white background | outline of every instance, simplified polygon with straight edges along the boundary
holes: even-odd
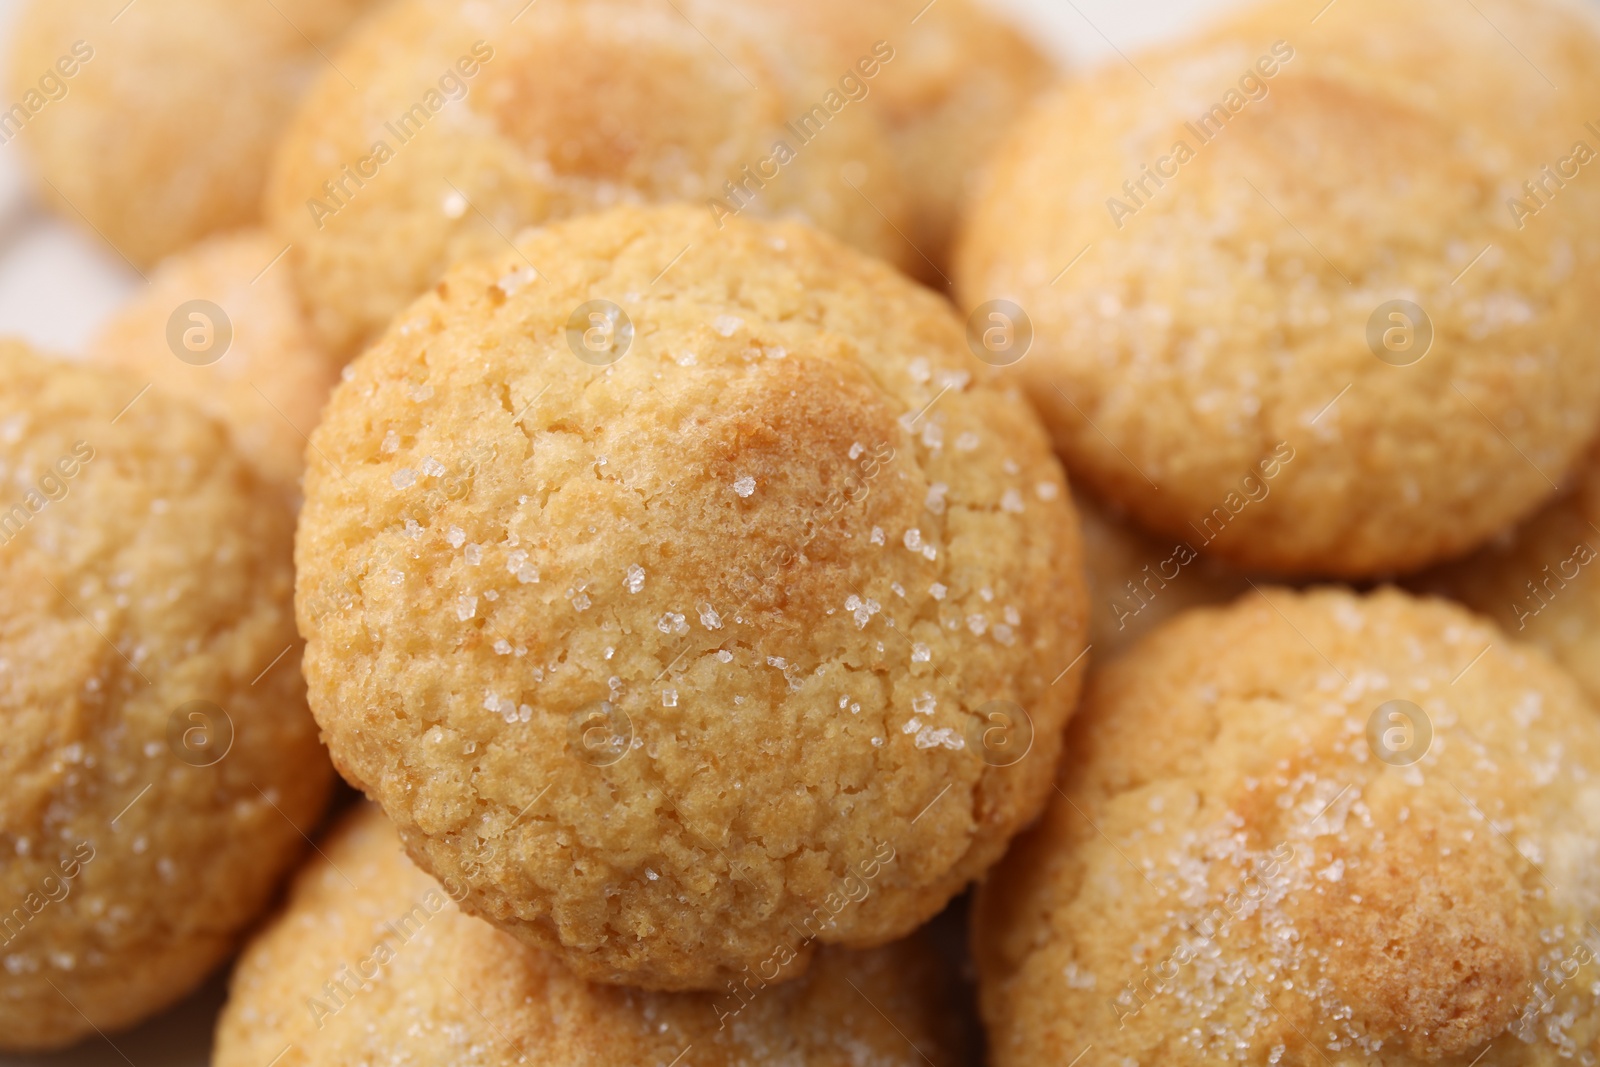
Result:
[[[105,317],[144,282],[92,233],[43,212],[32,200],[21,151],[22,137],[0,146],[0,335],[19,335],[41,347],[64,354],[79,354]],[[1035,36],[1041,47],[1065,65],[1077,67],[1117,59],[1115,48],[1128,53],[1182,31],[1208,12],[1231,4],[1224,0],[988,0]],[[223,998],[223,978],[219,976],[181,1007],[131,1032],[106,1039],[93,1038],[69,1052],[48,1056],[0,1057],[0,1067],[199,1067],[208,1061],[211,1020]],[[0,0],[0,87],[9,83],[4,70],[11,21],[21,0]]]

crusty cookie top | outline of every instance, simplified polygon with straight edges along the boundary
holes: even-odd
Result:
[[[1600,301],[1600,183],[1587,177],[1600,159],[1600,127],[1586,110],[1600,95],[1600,41],[1588,21],[1543,2],[1504,12],[1526,31],[1525,57],[1480,16],[1440,0],[1395,5],[1363,0],[1332,5],[1313,26],[1299,3],[1272,3],[1188,44],[1106,67],[1057,91],[1014,129],[966,226],[957,274],[968,305],[1007,298],[1030,316],[1035,342],[1018,367],[1075,475],[1152,527],[1243,566],[1286,573],[1368,578],[1402,572],[1467,551],[1552,496],[1598,427],[1600,395],[1588,309]]]
[[[101,1028],[125,1027],[180,996],[226,956],[234,933],[266,904],[277,878],[304,847],[299,829],[316,819],[333,776],[305,703],[292,610],[292,516],[278,489],[259,478],[231,445],[222,427],[140,379],[40,358],[16,342],[0,342],[0,726],[0,901],[7,901],[0,933],[0,1046],[50,1048]]]
[[[827,949],[804,979],[780,985],[749,984],[742,1001],[729,995],[652,993],[584,982],[544,952],[526,946],[457,909],[446,889],[408,862],[388,821],[372,806],[364,806],[345,817],[298,879],[284,914],[247,949],[233,977],[230,1000],[220,1020],[215,1053],[216,1067],[260,1067],[277,1057],[281,1067],[415,1063],[491,1066],[529,1063],[619,1065],[688,1063],[709,1067],[788,1061],[812,1067],[912,1067],[959,1062],[957,1023],[950,1004],[951,976],[920,936],[869,953]]]
[[[264,199],[265,216],[288,242],[317,326],[333,349],[346,354],[381,331],[391,317],[462,258],[498,254],[517,229],[625,203],[688,201],[711,214],[798,217],[882,257],[909,263],[916,255],[899,233],[907,218],[897,170],[873,111],[844,95],[837,82],[848,72],[772,18],[730,0],[399,0],[363,23],[306,96],[280,145]],[[892,62],[874,81],[892,76]]]
[[[1061,797],[986,882],[975,937],[996,1064],[1037,1063],[1044,1048],[1071,1057],[1091,1042],[1102,1061],[1176,1064],[1360,1062],[1392,1064],[1545,1063],[1578,1050],[1600,1052],[1595,966],[1600,933],[1600,719],[1572,681],[1546,658],[1454,605],[1386,590],[1365,597],[1331,589],[1302,594],[1263,587],[1226,608],[1196,610],[1163,627],[1091,680],[1060,774]]]
[[[799,225],[715,224],[698,208],[620,209],[527,234],[510,254],[457,268],[353,365],[312,441],[298,544],[298,609],[315,712],[340,768],[384,805],[422,865],[474,887],[466,905],[540,945],[560,946],[583,974],[669,988],[701,987],[766,956],[864,860],[894,854],[867,901],[834,911],[822,940],[874,944],[909,930],[988,864],[1040,801],[1081,669],[1057,679],[1082,651],[1084,604],[1076,525],[1060,470],[1021,399],[984,383],[947,304],[883,266]],[[1026,732],[1031,715],[1031,756],[1000,755],[1009,721]]]

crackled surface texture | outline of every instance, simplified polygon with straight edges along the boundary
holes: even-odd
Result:
[[[802,226],[731,222],[721,231],[696,207],[618,209],[529,234],[515,253],[461,267],[406,311],[336,391],[313,443],[298,541],[298,608],[313,706],[338,767],[388,811],[419,864],[468,888],[464,907],[561,956],[583,976],[660,988],[705,988],[791,944],[800,970],[814,941],[871,947],[910,931],[995,860],[1042,801],[1082,668],[1056,678],[1084,646],[1085,606],[1077,525],[1060,470],[1021,398],[983,380],[946,303],[880,264]],[[607,368],[578,360],[584,334],[566,325],[580,303],[615,300],[631,319],[631,347]],[[844,885],[877,855],[869,897],[849,903]],[[1023,715],[994,718],[996,700],[1021,705]]]
[[[246,224],[259,217],[262,188],[273,148],[299,96],[326,62],[320,55],[372,0],[137,0],[32,0],[19,18],[9,59],[9,98],[31,110],[19,137],[42,179],[40,191],[67,219],[82,220],[132,262],[145,266],[212,232]]]
[[[45,361],[12,343],[0,349],[0,703],[0,1049],[47,1048],[130,1024],[181,998],[234,948],[240,928],[255,918],[304,844],[298,829],[314,825],[333,777],[305,704],[292,613],[291,518],[280,496],[233,452],[221,427],[153,390],[122,412],[142,387],[136,379]]]
[[[144,290],[109,321],[91,345],[91,357],[185,399],[228,427],[241,453],[288,494],[297,495],[306,436],[316,424],[337,376],[336,362],[324,354],[303,313],[287,267],[277,261],[284,247],[263,230],[253,229],[211,238],[164,261]],[[219,322],[209,309],[185,309],[196,300],[210,301],[226,316]],[[170,334],[175,314],[179,323],[176,349]]]
[[[1582,683],[1592,700],[1600,705],[1600,577],[1595,576],[1600,558],[1600,467],[1591,454],[1572,491],[1517,527],[1503,532],[1483,549],[1464,560],[1415,577],[1418,588],[1456,598],[1494,619],[1511,635],[1543,647]]]
[[[950,976],[919,937],[872,951],[823,950],[805,978],[779,986],[752,981],[740,995],[652,993],[584,982],[543,953],[458,910],[447,891],[406,859],[391,825],[375,808],[367,806],[350,814],[322,847],[327,858],[314,861],[299,877],[285,911],[246,951],[235,973],[216,1039],[216,1067],[434,1063],[499,1066],[524,1063],[669,1064],[675,1061],[718,1067],[755,1063],[834,1067],[933,1065],[946,1067],[961,1063]]]
[[[1600,53],[1591,18],[1552,4],[1486,5],[1483,19],[1438,0],[1402,6],[1362,0],[1332,6],[1311,28],[1299,4],[1265,6],[1179,49],[1110,65],[1055,92],[1012,131],[967,224],[956,267],[965,305],[1009,298],[1032,318],[1034,346],[1018,366],[1073,473],[1156,530],[1208,539],[1212,551],[1252,569],[1354,577],[1396,573],[1465,552],[1546,500],[1595,433],[1600,387],[1587,311],[1600,297],[1600,190],[1573,146],[1589,133]],[[1412,334],[1379,307],[1400,298],[1420,306],[1432,328],[1431,349]],[[1547,165],[1564,170],[1536,200],[1521,187]],[[1517,24],[1521,57],[1486,19]],[[1268,458],[1293,456],[1263,477]]]
[[[818,103],[837,73],[833,59],[788,30],[784,23],[727,0],[544,0],[530,7],[522,0],[402,0],[365,24],[335,60],[359,91],[330,69],[305,99],[279,151],[265,201],[266,214],[292,251],[317,328],[336,351],[351,352],[460,258],[500,253],[521,227],[630,202],[684,200],[716,212],[801,217],[872,253],[908,264],[916,255],[895,230],[908,219],[900,180],[873,112],[850,103],[804,130],[785,128]],[[736,196],[727,183],[746,183]]]
[[[1401,1065],[1583,1063],[1600,1053],[1600,961],[1600,718],[1573,681],[1544,655],[1453,605],[1387,589],[1365,597],[1331,589],[1302,594],[1269,587],[1222,609],[1198,609],[1167,624],[1094,677],[1071,729],[1059,783],[1064,794],[991,874],[980,894],[973,931],[993,1063],[1005,1067],[1073,1056],[1091,1042],[1102,1062]],[[1397,699],[1421,709],[1392,719]]]

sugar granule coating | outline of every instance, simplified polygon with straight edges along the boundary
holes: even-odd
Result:
[[[10,51],[8,97],[30,110],[20,136],[42,178],[40,193],[68,219],[81,218],[135,264],[148,265],[210,233],[255,221],[271,153],[296,99],[325,61],[319,54],[372,0],[138,0],[35,0],[23,8]]]
[[[241,453],[267,477],[297,495],[306,434],[315,426],[337,376],[336,362],[323,352],[303,314],[287,265],[275,261],[285,248],[262,230],[250,230],[211,238],[164,261],[151,277],[149,286],[113,316],[90,346],[91,357],[180,396],[228,427]],[[179,315],[179,328],[192,338],[181,359],[170,343],[169,328],[175,314],[193,300],[207,300],[220,308],[227,321],[215,322],[206,308]],[[225,330],[232,334],[224,354],[208,363],[210,346],[222,344]]]
[[[711,988],[791,945],[798,974],[814,941],[869,948],[909,932],[988,866],[1041,803],[1082,670],[1054,679],[1084,648],[1085,606],[1077,525],[1060,469],[1022,399],[985,383],[945,302],[884,266],[798,224],[715,223],[693,206],[618,209],[528,234],[514,254],[457,268],[351,367],[314,435],[297,547],[298,608],[313,706],[338,767],[386,809],[421,866],[470,889],[463,906],[561,958],[583,977],[667,989]],[[609,355],[604,313],[569,326],[575,309],[596,300],[620,300],[634,332],[625,356],[603,368],[577,358],[586,336]],[[840,886],[877,857],[869,896],[852,902]],[[500,280],[531,261],[543,277],[508,294]],[[988,442],[971,452],[938,445],[931,428]],[[948,486],[942,514],[924,507],[934,482]],[[1004,494],[1027,487],[1024,511],[1001,509]],[[1033,727],[1018,714],[995,717],[995,700],[1021,705]],[[714,325],[725,315],[741,321],[726,337]],[[460,598],[477,596],[474,614],[460,618]],[[447,473],[418,476],[434,458]]]
[[[447,890],[408,861],[391,826],[376,808],[365,805],[348,815],[321,846],[324,854],[299,874],[285,911],[249,946],[234,973],[214,1048],[217,1067],[261,1067],[286,1050],[283,1067],[404,1062],[481,1066],[529,1063],[667,1065],[692,1046],[684,1061],[707,1067],[773,1062],[819,1067],[912,1066],[960,1062],[951,978],[920,937],[864,953],[825,948],[805,978],[778,986],[753,980],[740,993],[664,994],[586,983],[543,953],[458,910]]]
[[[791,0],[762,0],[754,5],[795,28],[797,33],[815,35],[833,62],[826,75],[851,92],[851,106],[864,105],[882,117],[910,200],[911,224],[907,234],[918,252],[908,267],[931,284],[944,284],[933,266],[945,269],[955,226],[981,167],[989,160],[1011,121],[1054,76],[1052,64],[1014,27],[995,15],[987,4],[965,0],[944,0],[929,6],[926,0],[817,0],[799,5]],[[893,59],[879,65],[871,47],[880,40],[890,47]]]
[[[1361,0],[1329,8],[1313,35],[1274,41],[1300,9],[1278,4],[1238,18],[1197,41],[1136,60],[1161,93],[1125,63],[1061,87],[1014,128],[968,221],[956,271],[965,305],[1009,298],[1031,317],[1034,344],[1018,367],[1069,466],[1100,494],[1167,535],[1208,539],[1209,551],[1250,569],[1359,578],[1413,569],[1467,551],[1544,502],[1595,434],[1600,402],[1588,310],[1600,299],[1600,182],[1567,181],[1535,216],[1517,217],[1507,206],[1544,167],[1572,154],[1596,92],[1600,53],[1591,20],[1545,2],[1516,8],[1531,60],[1573,90],[1557,94],[1484,20],[1437,0],[1400,6]],[[1382,305],[1401,298],[1422,307],[1433,336],[1423,356],[1421,319],[1392,318]],[[1276,455],[1292,457],[1270,478],[1260,468]]]
[[[292,614],[291,517],[280,495],[237,457],[221,427],[154,389],[123,410],[141,389],[140,380],[41,360],[15,343],[0,344],[0,641],[0,903],[0,1049],[46,1049],[133,1024],[180,999],[233,950],[240,930],[257,917],[304,845],[298,829],[313,826],[333,780],[305,702]]]
[[[1573,681],[1544,655],[1454,605],[1386,589],[1364,597],[1331,588],[1302,594],[1268,586],[1224,608],[1194,610],[1165,625],[1090,680],[1058,777],[1063,795],[991,873],[978,897],[973,935],[992,1061],[999,1067],[1038,1063],[1092,1043],[1105,1061],[1172,1064],[1316,1062],[1549,1064],[1600,1051],[1600,993],[1593,984],[1594,924],[1600,917],[1600,718]]]
[[[907,221],[899,175],[874,114],[855,105],[792,129],[838,72],[774,19],[753,17],[735,0],[616,0],[402,0],[361,26],[335,60],[359,91],[330,69],[307,95],[279,150],[264,203],[271,224],[288,243],[318,329],[334,351],[352,353],[457,260],[501,253],[520,228],[629,202],[689,201],[707,213],[799,216],[871,253],[906,264],[916,255],[895,230]]]
[[[1454,598],[1495,620],[1509,635],[1542,647],[1578,680],[1594,703],[1600,704],[1600,565],[1600,465],[1592,452],[1572,491],[1466,559],[1416,576],[1409,583],[1420,589]]]

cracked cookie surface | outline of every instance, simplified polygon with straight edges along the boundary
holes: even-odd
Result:
[[[298,879],[284,913],[247,949],[233,977],[215,1046],[216,1067],[260,1067],[278,1057],[283,1067],[368,1063],[445,1063],[475,1067],[523,1064],[670,1064],[679,1059],[706,1067],[782,1062],[817,1067],[901,1067],[958,1062],[963,1039],[953,1001],[953,978],[921,934],[873,951],[823,950],[805,978],[773,987],[755,978],[733,993],[657,993],[584,982],[551,957],[458,910],[445,889],[406,859],[392,827],[376,808],[365,805],[345,817]]]
[[[43,1049],[130,1025],[181,999],[227,956],[298,857],[332,786],[333,774],[306,705],[292,607],[292,515],[278,488],[258,476],[232,447],[222,427],[137,378],[42,359],[14,342],[0,345],[0,753],[0,1049]]]
[[[264,199],[264,214],[291,251],[313,322],[330,350],[347,357],[382,330],[389,319],[461,259],[500,254],[520,228],[629,203],[690,202],[707,214],[802,218],[856,246],[907,266],[921,260],[899,233],[909,218],[899,174],[876,114],[839,94],[835,60],[772,17],[729,0],[539,0],[400,0],[360,25],[335,60],[354,85],[331,69],[311,88],[280,144]]]
[[[383,805],[421,866],[465,892],[463,905],[595,979],[668,989],[708,988],[786,948],[797,975],[815,943],[874,946],[912,930],[991,863],[1041,803],[1083,668],[1060,674],[1083,649],[1086,608],[1077,525],[1061,472],[1022,399],[989,383],[946,303],[885,267],[799,225],[731,222],[720,230],[696,208],[620,209],[527,234],[514,253],[456,268],[354,364],[314,436],[297,548],[298,608],[314,709],[339,769]],[[574,313],[610,300],[619,312]]]
[[[1553,1064],[1600,1052],[1600,1008],[1594,983],[1600,888],[1600,717],[1574,681],[1544,655],[1453,604],[1387,589],[1365,596],[1330,588],[1301,593],[1265,586],[1222,608],[1193,610],[1165,624],[1095,675],[1069,731],[1057,798],[986,879],[973,916],[981,1002],[996,1067],[1035,1063],[1091,1045],[1108,1061],[1148,1064],[1357,1062],[1384,1065]]]
[[[964,226],[955,272],[964,303],[1011,300],[1031,318],[1033,347],[1016,367],[1074,477],[1148,526],[1253,572],[1380,579],[1468,552],[1549,499],[1600,427],[1600,390],[1587,311],[1600,297],[1600,183],[1574,178],[1595,151],[1585,102],[1600,92],[1600,39],[1591,16],[1553,1],[1488,12],[1526,26],[1526,59],[1480,18],[1464,20],[1442,0],[1400,6],[1364,0],[1332,6],[1310,32],[1296,5],[1267,3],[1189,41],[1063,84],[1012,129]],[[1556,94],[1528,62],[1573,91]],[[1543,181],[1548,195],[1531,199],[1524,189]]]

